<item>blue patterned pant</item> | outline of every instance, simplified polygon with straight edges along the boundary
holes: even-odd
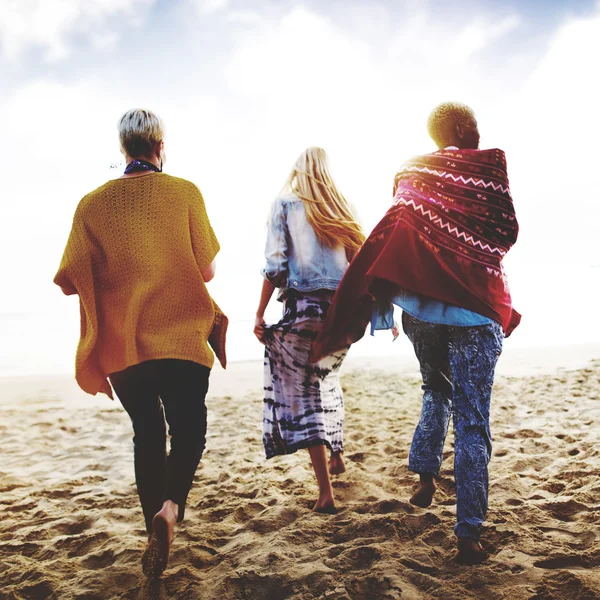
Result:
[[[478,540],[480,527],[486,515],[488,499],[488,464],[491,456],[492,446],[489,422],[490,402],[496,363],[501,352],[504,335],[499,323],[470,327],[450,326],[423,322],[403,311],[402,320],[403,328],[413,345],[420,364],[424,390],[421,416],[413,438],[409,458],[409,471],[438,475],[441,466],[443,448],[451,415],[453,420],[455,444],[454,466],[457,502],[457,523],[454,530],[457,537],[468,537]]]

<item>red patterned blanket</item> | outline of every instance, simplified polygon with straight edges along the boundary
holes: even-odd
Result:
[[[349,267],[335,295],[322,331],[313,346],[311,359],[316,360],[362,338],[375,304],[385,304],[401,289],[432,298],[482,314],[499,322],[508,336],[522,318],[513,308],[502,260],[517,239],[518,226],[509,189],[504,152],[498,149],[485,150],[444,150],[414,158],[405,164],[395,178],[393,205],[369,236]]]

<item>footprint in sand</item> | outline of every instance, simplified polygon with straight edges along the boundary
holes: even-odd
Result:
[[[205,519],[210,522],[220,522],[224,520],[231,515],[231,509],[227,508],[220,508],[207,511],[204,516]],[[219,503],[219,506],[222,506],[222,503]]]
[[[88,517],[80,517],[76,519],[69,519],[57,522],[53,527],[59,534],[70,536],[78,535],[82,533],[87,529],[91,528],[96,519]]]
[[[45,545],[32,542],[21,543],[17,542],[18,543],[12,543],[0,544],[0,551],[10,554],[18,555],[28,557],[34,557],[39,558],[39,554],[43,551]]]
[[[430,546],[439,546],[443,545],[449,538],[448,533],[440,529],[429,532],[423,537],[423,541]]]
[[[586,549],[593,545],[597,535],[592,531],[570,531],[563,528],[541,527],[539,529],[548,537],[551,542],[555,543],[566,544],[571,547],[576,548]]]
[[[328,566],[337,570],[348,571],[361,571],[370,569],[381,557],[381,553],[376,547],[364,545],[348,549],[341,553],[334,559],[323,563]]]
[[[551,570],[543,578],[540,584],[536,586],[534,594],[528,600],[569,599],[594,600],[599,597],[598,593],[599,589],[598,585],[591,586],[592,580],[588,578],[581,578],[578,571],[560,570]]]
[[[293,590],[294,582],[289,576],[285,575],[269,573],[260,573],[253,569],[237,569],[234,574],[226,577],[222,587],[222,594],[217,597],[250,598],[279,598],[283,599],[289,597]],[[273,590],[277,590],[275,595]],[[226,592],[230,592],[226,596]]]
[[[409,502],[393,499],[391,500],[384,500],[369,504],[357,510],[357,512],[362,514],[366,513],[373,514],[405,513],[413,513],[415,509]]]
[[[259,502],[253,502],[246,505],[238,507],[233,513],[233,518],[235,522],[243,524],[247,523],[249,521],[265,510],[267,507]]]
[[[575,520],[577,514],[581,512],[590,511],[588,506],[573,499],[562,500],[562,499],[540,505],[540,507],[550,513],[555,518],[562,521],[571,521]]]
[[[52,596],[54,591],[49,581],[41,581],[33,585],[20,588],[19,592],[21,597],[25,598],[38,599],[43,599],[48,598]]]
[[[580,555],[574,555],[562,554],[534,562],[535,567],[547,569],[564,569],[591,568],[598,565],[596,564],[590,564],[591,561],[585,557]],[[596,563],[600,563],[597,559]]]
[[[81,563],[87,568],[93,570],[103,569],[110,566],[115,562],[116,558],[115,554],[112,549],[108,549],[102,552],[94,554],[89,554]]]
[[[208,566],[214,565],[218,560],[218,552],[212,548],[204,546],[196,546],[191,553],[191,559],[189,560],[189,564],[198,569],[202,569]],[[173,557],[173,564],[177,564],[177,556],[176,553]]]
[[[402,519],[389,516],[376,516],[357,522],[353,520],[334,531],[331,537],[332,544],[343,544],[357,540],[372,540],[385,540],[398,535],[399,531],[404,529],[404,523]]]
[[[540,433],[531,429],[521,429],[514,432],[509,432],[500,434],[500,436],[508,439],[517,439],[540,438],[544,436]]]
[[[564,483],[555,480],[551,480],[546,483],[542,485],[542,489],[554,494],[558,494],[564,491],[566,487]]]
[[[363,462],[365,462],[364,461],[366,457],[366,453],[364,452],[355,452],[347,455],[346,458],[351,461],[359,464]]]
[[[292,509],[284,508],[276,508],[275,510],[271,509],[262,512],[260,516],[251,519],[246,526],[250,530],[260,534],[270,533],[279,530],[295,521],[298,517],[298,513]]]
[[[498,529],[495,525],[487,526],[484,541],[484,549],[491,555],[497,554],[501,549],[505,548],[514,543],[518,540],[518,536],[516,532],[508,529]]]
[[[101,547],[111,536],[105,532],[97,532],[97,533],[89,535],[84,534],[65,538],[57,541],[55,545],[58,549],[67,551],[69,558],[85,555]]]
[[[433,576],[439,572],[438,568],[432,565],[427,565],[420,562],[411,558],[401,558],[399,562],[411,570]]]

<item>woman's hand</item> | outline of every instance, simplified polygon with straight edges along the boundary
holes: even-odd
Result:
[[[265,322],[263,316],[257,316],[255,320],[254,333],[260,343],[265,344],[264,340],[264,336],[265,330],[264,332]]]

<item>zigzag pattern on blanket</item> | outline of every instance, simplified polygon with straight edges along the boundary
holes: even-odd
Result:
[[[454,235],[458,238],[462,238],[466,242],[478,247],[485,251],[496,253],[500,256],[504,256],[507,252],[499,247],[491,246],[487,243],[484,243],[465,232],[460,230],[455,226],[436,215],[430,210],[424,208],[422,204],[418,204],[412,199],[408,200],[400,196],[394,199],[394,205],[400,204],[411,208],[425,216],[434,224]]]
[[[455,253],[498,268],[498,262],[508,251],[516,239],[518,228],[506,173],[505,155],[500,149],[482,151],[442,151],[414,158],[403,166],[396,176],[393,205],[388,214],[391,221],[401,219],[418,231],[425,240],[437,247],[441,245]],[[469,247],[478,252],[469,251]]]
[[[460,182],[466,185],[472,184],[478,187],[491,188],[495,191],[499,191],[510,196],[510,192],[509,188],[495,183],[492,181],[485,181],[482,179],[474,179],[472,176],[467,179],[460,175],[456,176],[451,173],[444,171],[439,171],[422,167],[423,168],[415,167],[403,167],[399,172],[411,172],[428,173],[428,174],[444,178],[451,179],[456,183]]]

